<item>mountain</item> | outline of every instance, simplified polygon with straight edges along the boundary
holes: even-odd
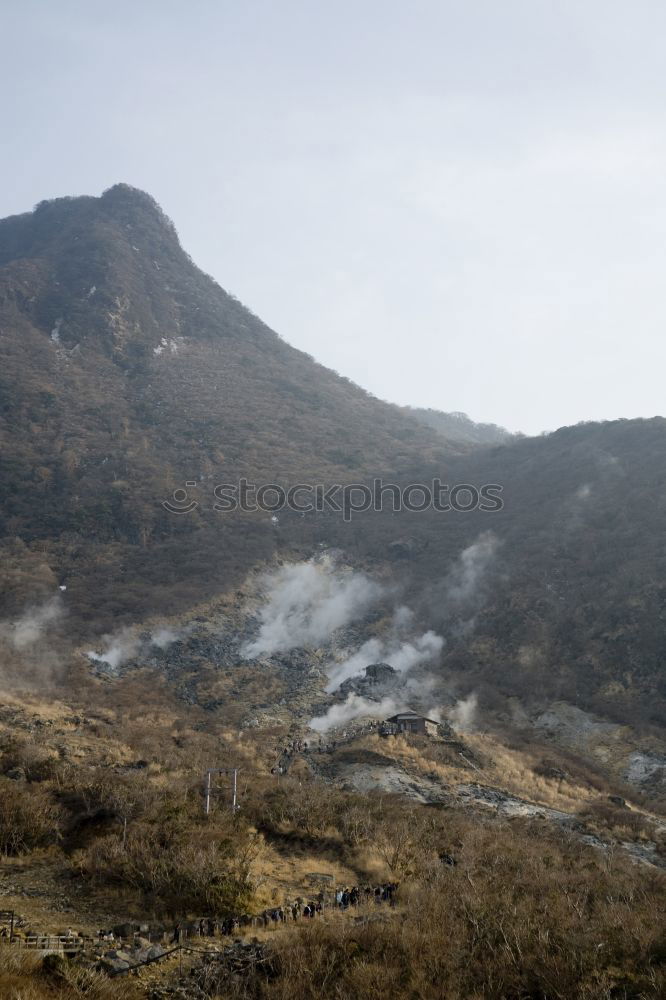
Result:
[[[473,621],[473,629],[452,634],[450,605],[437,605],[438,585],[426,595],[435,623],[450,637],[445,662],[462,673],[470,687],[483,680],[515,696],[548,695],[593,708],[618,721],[648,721],[664,726],[666,717],[666,420],[658,416],[649,420],[622,420],[565,427],[543,438],[528,438],[452,460],[449,471],[456,481],[503,483],[504,508],[492,514],[466,514],[456,545],[473,544],[482,530],[490,527],[498,543],[484,580],[458,619]],[[451,539],[445,540],[435,522],[429,528],[431,540],[420,557],[420,573],[430,581],[441,577],[442,557],[452,560]]]
[[[345,482],[369,475],[407,476],[428,461],[434,469],[459,448],[290,346],[193,264],[180,246],[174,227],[149,195],[121,184],[96,197],[63,198],[39,204],[33,212],[0,222],[0,421],[3,572],[2,594],[11,612],[63,580],[88,627],[97,616],[101,627],[126,613],[134,619],[155,610],[175,610],[241,578],[253,564],[271,559],[277,544],[269,517],[214,516],[212,491],[217,482],[235,483],[244,476],[253,483]],[[187,482],[195,482],[200,508],[182,519],[165,511],[160,503]]]
[[[194,265],[179,244],[174,227],[149,195],[119,184],[99,197],[58,199],[0,223],[1,596],[5,619],[67,587],[68,635],[73,642],[160,615],[182,615],[202,602],[240,586],[251,570],[279,562],[305,560],[323,549],[341,549],[351,563],[391,581],[396,593],[445,640],[439,674],[502,712],[513,696],[561,698],[619,719],[663,726],[666,706],[666,422],[661,418],[578,425],[538,438],[520,438],[472,424],[458,415],[424,415],[383,403],[291,347]],[[403,488],[415,482],[501,487],[502,510],[394,511],[391,504],[344,520],[338,512],[215,512],[214,486],[244,478],[254,483],[370,483],[375,476]],[[199,506],[184,515],[162,506],[180,488]]]
[[[659,997],[666,987],[663,921],[666,856],[666,419],[582,424],[530,439],[454,414],[390,406],[292,348],[191,262],[166,216],[148,195],[119,184],[98,198],[59,199],[0,223],[0,797],[1,997],[121,999],[317,996],[475,997]],[[384,503],[371,510],[215,510],[243,476],[255,484],[354,484],[357,496],[377,478],[389,489]],[[58,933],[57,951],[42,961],[19,944]],[[401,733],[386,722],[407,709],[429,720]],[[350,886],[349,907],[336,907],[336,891]],[[429,489],[441,508],[421,502]]]
[[[423,623],[445,638],[440,668],[443,676],[457,679],[463,691],[484,691],[490,705],[499,691],[507,698],[560,698],[625,722],[666,725],[666,419],[659,418],[582,424],[541,437],[523,439],[449,458],[445,472],[448,484],[501,485],[502,509],[394,514],[390,509],[360,514],[345,528],[337,519],[306,517],[301,532],[311,523],[313,543],[333,542],[363,561],[388,560],[411,607],[419,608]]]

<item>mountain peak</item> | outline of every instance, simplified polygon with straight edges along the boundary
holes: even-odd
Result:
[[[100,205],[117,219],[125,221],[128,217],[132,219],[141,216],[152,216],[153,220],[169,230],[172,234],[176,235],[175,226],[155,199],[148,193],[124,182],[120,182],[105,190],[98,200]]]
[[[32,211],[13,216],[0,220],[0,266],[17,259],[42,255],[56,248],[59,258],[78,248],[73,243],[83,238],[88,244],[95,232],[100,235],[99,224],[108,230],[109,225],[121,228],[129,238],[132,230],[139,231],[158,254],[160,249],[170,254],[181,250],[175,226],[151,195],[126,183],[117,183],[98,196],[68,196],[40,201]]]

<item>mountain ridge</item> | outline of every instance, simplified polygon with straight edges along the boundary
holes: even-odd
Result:
[[[434,429],[450,440],[457,440],[468,445],[473,445],[481,447],[507,443],[524,436],[518,432],[511,432],[496,424],[472,421],[467,414],[459,411],[446,412],[436,409],[411,406],[401,408],[406,414],[413,417],[425,425]]]
[[[242,475],[262,481],[343,481],[373,472],[410,475],[416,450],[438,467],[457,448],[290,346],[195,266],[181,248],[173,226],[150,197],[120,184],[100,196],[41,203],[33,212],[0,223],[0,327],[2,426],[2,534],[32,543],[87,538],[91,547],[105,548],[118,574],[128,553],[136,572],[149,543],[164,546],[168,564],[181,557],[186,566],[193,531],[206,537],[195,544],[203,560],[217,543],[230,546],[241,574],[276,548],[264,525],[236,522],[237,540],[228,522],[203,524],[198,514],[180,525],[161,508],[161,502],[186,481],[238,480]],[[58,574],[72,576],[66,547],[56,542]],[[202,595],[193,579],[192,598]]]

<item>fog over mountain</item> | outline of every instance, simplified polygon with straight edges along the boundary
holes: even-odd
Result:
[[[471,420],[467,414],[458,412],[447,413],[437,410],[414,407],[405,407],[403,411],[425,425],[431,427],[450,439],[457,440],[470,444],[483,445],[499,444],[508,442],[511,438],[516,436],[506,429],[493,424],[478,423]]]

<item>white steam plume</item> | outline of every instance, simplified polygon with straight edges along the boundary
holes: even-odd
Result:
[[[241,655],[252,658],[301,647],[321,644],[336,630],[363,616],[371,605],[379,599],[382,593],[381,587],[361,573],[337,567],[331,558],[287,565],[264,578],[268,593],[266,602],[260,612],[261,623],[257,637],[241,646]]]
[[[20,652],[25,650],[40,640],[52,626],[60,620],[66,612],[60,595],[56,595],[42,604],[28,608],[21,617],[13,621],[5,621],[0,624],[0,633],[13,648]]]
[[[390,698],[384,698],[380,702],[369,700],[351,692],[345,702],[332,705],[324,715],[312,719],[309,724],[311,729],[320,732],[324,732],[332,728],[337,728],[345,725],[357,718],[364,717],[383,719],[397,713],[400,709],[394,700]]]
[[[449,574],[446,583],[446,593],[448,600],[457,605],[465,604],[475,597],[481,582],[494,556],[498,546],[498,539],[492,532],[488,531],[481,534],[474,543],[465,549]]]
[[[151,646],[164,650],[189,632],[191,627],[177,628],[165,625],[156,627],[150,634],[147,639],[138,635],[131,628],[126,627],[113,634],[103,636],[101,641],[104,648],[102,652],[90,651],[86,654],[93,661],[106,664],[113,670],[117,670],[128,661],[141,655],[148,655]]]
[[[344,702],[332,705],[324,715],[311,719],[310,728],[322,732],[332,728],[343,726],[358,718],[385,719],[409,708],[420,705],[426,716],[436,722],[442,722],[442,710],[433,705],[432,691],[436,684],[435,678],[431,676],[408,678],[395,697],[386,696],[379,700],[370,699],[351,692]]]
[[[189,631],[186,629],[176,629],[170,626],[162,626],[153,630],[150,637],[150,644],[157,647],[162,650],[166,649],[175,642],[182,638]]]
[[[89,651],[86,655],[93,661],[107,664],[112,670],[116,670],[138,654],[142,641],[128,628],[124,628],[111,635],[102,636],[102,642],[105,647],[103,652]]]
[[[402,632],[410,627],[414,618],[414,612],[408,607],[404,605],[400,605],[394,611],[392,623],[393,629],[397,632]]]
[[[453,708],[449,711],[449,720],[453,728],[457,731],[468,731],[474,728],[477,714],[478,700],[476,694],[473,692],[466,698],[459,700]]]
[[[442,650],[444,643],[443,638],[432,631],[427,631],[419,637],[406,641],[370,639],[360,647],[358,651],[341,663],[334,663],[329,666],[329,680],[325,690],[329,693],[333,692],[347,679],[363,673],[365,667],[372,663],[381,662],[389,663],[397,672],[406,673],[414,667],[434,659]]]

